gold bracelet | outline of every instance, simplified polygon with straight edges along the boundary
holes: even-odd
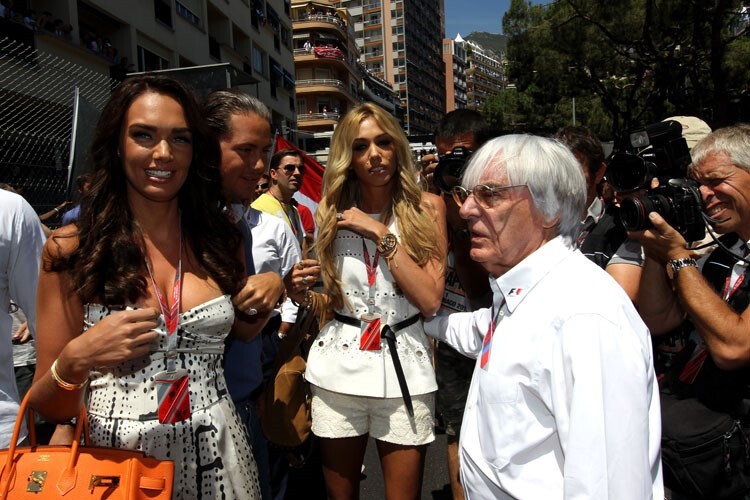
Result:
[[[78,390],[84,387],[88,383],[88,379],[81,383],[76,384],[72,383],[66,381],[61,378],[57,371],[57,358],[53,363],[50,368],[50,372],[58,387],[62,389],[67,391],[71,391]]]
[[[313,293],[315,293],[308,289],[302,302],[301,305],[304,309],[309,311],[312,307],[313,301]]]

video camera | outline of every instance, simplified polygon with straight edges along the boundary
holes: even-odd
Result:
[[[450,153],[439,155],[439,161],[434,173],[434,184],[443,192],[450,193],[453,187],[460,185],[463,173],[467,163],[474,151],[463,146],[456,146]]]
[[[616,192],[631,192],[642,189],[649,190],[646,194],[627,197],[620,203],[620,217],[627,230],[636,231],[651,227],[647,216],[652,211],[658,213],[688,241],[698,241],[705,237],[705,225],[702,212],[703,204],[696,181],[686,178],[691,159],[686,140],[682,136],[682,127],[678,121],[670,120],[640,127],[631,131],[627,138],[609,158],[606,175],[609,182]],[[655,178],[659,180],[659,187],[650,190],[651,182]]]

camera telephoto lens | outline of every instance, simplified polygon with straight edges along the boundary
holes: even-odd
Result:
[[[668,222],[674,220],[674,215],[672,205],[668,197],[661,195],[653,195],[649,196],[637,196],[629,197],[623,200],[620,207],[620,217],[625,228],[630,231],[639,231],[651,227],[648,218],[649,212],[656,212],[660,215]]]

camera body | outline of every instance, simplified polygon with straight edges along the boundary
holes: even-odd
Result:
[[[472,150],[463,146],[456,146],[450,153],[439,155],[439,161],[434,173],[434,183],[443,193],[450,193],[453,187],[460,185],[462,177],[468,161],[473,153]]]
[[[688,166],[691,160],[686,140],[682,136],[682,126],[676,121],[670,120],[634,129],[629,133],[627,141],[608,158],[607,179],[617,192],[630,192],[643,189],[648,189],[646,194],[627,197],[620,203],[620,217],[627,230],[636,231],[650,227],[648,212],[657,212],[688,241],[698,241],[705,237],[705,226],[702,213],[703,202],[696,182],[686,178]],[[656,177],[660,186],[650,190],[651,182]]]
[[[697,182],[685,178],[669,179],[666,186],[654,189],[644,196],[631,196],[622,201],[620,207],[620,218],[627,229],[633,231],[641,230],[650,227],[648,216],[649,212],[657,212],[673,227],[680,232],[687,241],[699,241],[705,237],[705,227],[702,216],[703,205]]]

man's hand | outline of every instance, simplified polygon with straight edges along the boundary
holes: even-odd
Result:
[[[628,236],[639,241],[643,246],[647,257],[651,258],[665,266],[669,260],[674,260],[684,258],[691,257],[691,253],[687,248],[687,243],[683,236],[671,226],[656,212],[649,213],[649,220],[653,226],[652,228],[636,232],[628,232]]]
[[[439,158],[436,153],[422,156],[420,160],[421,168],[421,176],[426,182],[428,191],[436,194],[440,192],[434,182],[434,172],[439,162]]]
[[[284,290],[284,283],[277,273],[270,272],[258,274],[249,276],[245,284],[241,290],[231,298],[236,310],[247,313],[252,316],[257,314],[266,315],[270,313],[281,296]]]
[[[32,338],[30,332],[28,328],[28,322],[23,322],[19,327],[16,332],[13,333],[12,338],[12,344],[24,344],[28,342]]]

